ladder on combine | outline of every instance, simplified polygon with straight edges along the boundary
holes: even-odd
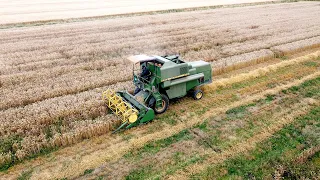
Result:
[[[162,105],[162,97],[160,93],[159,92],[155,92],[154,91],[153,96],[155,99],[156,103],[156,107],[161,107]]]

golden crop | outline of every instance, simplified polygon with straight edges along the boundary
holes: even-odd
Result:
[[[283,55],[307,48],[319,47],[320,31],[318,13],[313,6],[307,4],[301,12],[281,7],[269,7],[268,16],[263,15],[260,8],[235,8],[230,11],[211,10],[120,18],[31,27],[0,29],[0,86],[1,90],[0,99],[0,136],[1,140],[19,137],[12,145],[11,151],[0,153],[0,165],[11,160],[12,155],[19,160],[37,153],[42,149],[69,145],[94,136],[108,133],[118,122],[114,116],[108,114],[101,97],[101,92],[108,88],[117,90],[124,89],[132,90],[131,73],[131,65],[124,60],[128,55],[139,54],[180,54],[184,60],[190,61],[202,59],[211,63],[214,75],[267,61],[277,55]],[[207,89],[212,90],[217,86],[229,83],[221,79]],[[252,77],[272,70],[270,68],[246,75]],[[247,78],[241,75],[227,80],[232,83]],[[299,18],[293,18],[291,14],[297,14]]]

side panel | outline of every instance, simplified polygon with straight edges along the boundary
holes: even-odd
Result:
[[[169,99],[185,96],[187,92],[186,87],[186,83],[182,83],[172,86],[167,90],[166,89],[167,96],[168,94]]]
[[[161,84],[161,87],[164,88],[170,87],[175,85],[188,82],[199,79],[204,78],[204,74],[202,73],[198,73],[200,74],[190,75],[185,77],[179,78],[172,80],[166,81]]]
[[[210,69],[207,71],[202,72],[204,73],[204,80],[206,83],[211,82],[212,82],[212,70],[210,66]]]
[[[186,87],[186,91],[188,91],[194,88],[199,85],[200,85],[198,78],[197,80],[194,80],[187,82]]]
[[[202,73],[204,74],[204,78],[202,83],[200,84],[205,83],[210,83],[212,80],[212,69],[211,65],[207,62],[203,61],[195,61],[193,62],[189,62],[188,64],[192,66],[192,69],[196,68],[196,73]]]
[[[188,74],[189,70],[188,68],[188,64],[185,63],[181,64],[176,64],[172,62],[168,63],[165,63],[163,67],[161,69],[161,80],[164,81],[167,79],[176,77],[184,74]]]

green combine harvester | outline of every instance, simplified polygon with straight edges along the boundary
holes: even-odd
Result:
[[[212,70],[210,64],[204,61],[185,62],[180,59],[178,55],[164,56],[157,56],[137,55],[127,58],[133,65],[133,82],[136,88],[133,94],[131,94],[126,91],[121,91],[115,92],[109,89],[103,92],[103,98],[109,108],[121,119],[122,123],[114,132],[115,132],[123,128],[127,129],[149,121],[153,120],[156,114],[164,113],[168,109],[170,99],[182,97],[190,93],[196,101],[202,98],[203,94],[199,87],[212,82]]]

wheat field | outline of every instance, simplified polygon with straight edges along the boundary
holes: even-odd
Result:
[[[243,94],[243,98],[248,98],[247,102],[261,98],[269,94],[275,94],[290,86],[279,84],[279,88],[264,89],[259,86],[267,85],[280,83],[302,84],[301,78],[307,80],[319,76],[319,69],[303,65],[319,58],[320,37],[320,2],[298,2],[294,3],[269,4],[234,8],[224,8],[160,14],[88,20],[77,22],[19,27],[7,27],[0,29],[0,85],[1,89],[0,116],[0,136],[1,144],[9,144],[0,149],[0,166],[4,167],[13,164],[20,173],[25,168],[19,163],[52,149],[57,150],[72,147],[87,141],[93,141],[102,136],[109,136],[111,131],[120,123],[116,117],[108,112],[101,97],[101,93],[108,88],[116,90],[133,90],[131,67],[125,59],[128,55],[139,54],[163,55],[168,54],[180,54],[185,61],[204,60],[211,63],[214,83],[203,88],[210,98],[204,100],[200,107],[213,106],[214,91],[244,81],[265,76],[290,67],[292,72],[275,78],[267,84],[262,83],[238,90],[236,94]],[[133,147],[137,149],[152,140],[166,138],[184,129],[194,126],[208,116],[221,113],[232,107],[244,103],[241,102],[208,111],[204,117],[192,119],[185,124],[178,124],[173,128],[150,134],[142,138],[138,137],[130,141],[130,146],[125,144],[120,135],[114,138],[119,151],[110,150],[108,156],[104,150],[92,150],[86,158],[95,159],[91,164],[84,160],[82,165],[71,163],[70,167],[80,169],[76,173],[99,165],[113,157],[120,158]],[[254,67],[272,60],[279,63],[226,78],[215,80],[215,76],[246,68]],[[40,170],[33,178],[53,178],[74,177],[69,167],[60,175]],[[307,56],[293,57],[298,53],[309,51],[315,50]],[[191,108],[192,100],[182,100],[184,107]],[[97,161],[91,153],[105,157]],[[130,130],[135,135],[149,132],[143,128],[135,134]],[[3,177],[17,177],[14,172]],[[227,99],[234,97],[229,94],[222,97]],[[294,58],[288,60],[289,55]]]
[[[156,11],[171,9],[176,9],[191,8],[207,6],[213,6],[233,4],[252,3],[270,1],[272,0],[220,0],[210,1],[206,0],[196,1],[179,0],[145,1],[147,0],[129,1],[122,0],[114,1],[106,0],[102,1],[94,0],[89,1],[87,0],[50,0],[44,1],[30,0],[26,0],[22,2],[18,0],[13,0],[9,2],[5,1],[0,1],[1,10],[0,17],[0,24],[28,22],[33,21],[47,21],[60,19],[79,18],[123,14]]]

